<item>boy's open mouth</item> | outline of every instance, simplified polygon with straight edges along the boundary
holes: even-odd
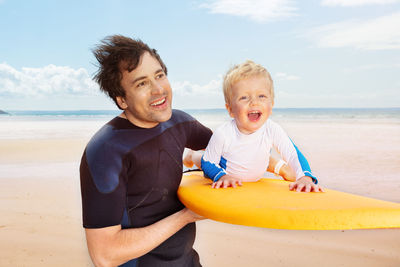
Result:
[[[250,121],[254,121],[252,122],[258,121],[262,114],[260,111],[252,111],[248,113],[248,117]]]

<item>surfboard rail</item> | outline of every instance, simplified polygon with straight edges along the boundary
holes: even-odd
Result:
[[[191,172],[184,175],[178,191],[178,197],[186,207],[207,218],[222,222],[234,224],[279,229],[304,230],[336,230],[359,229],[388,228],[400,228],[400,204],[347,193],[334,190],[324,189],[326,193],[299,193],[288,189],[289,182],[281,180],[264,178],[257,182],[251,183],[243,183],[242,187],[222,189],[211,189],[211,180],[204,178],[202,172]]]

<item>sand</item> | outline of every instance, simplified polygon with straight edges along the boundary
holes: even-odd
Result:
[[[0,266],[92,266],[87,250],[81,219],[79,176],[79,163],[82,152],[88,139],[84,138],[59,138],[12,140],[0,140]],[[400,266],[400,229],[349,230],[343,231],[301,231],[268,229],[225,224],[208,220],[197,222],[198,228],[195,246],[200,255],[203,266],[211,267],[224,266],[349,266]],[[329,188],[400,203],[400,124],[356,123],[325,123],[283,122],[281,123],[308,158],[314,171],[320,178],[321,185]]]

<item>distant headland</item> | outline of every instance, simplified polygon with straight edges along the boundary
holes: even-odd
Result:
[[[8,113],[2,110],[0,110],[0,115],[3,114],[8,114]]]

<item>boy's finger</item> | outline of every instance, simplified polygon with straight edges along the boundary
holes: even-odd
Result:
[[[304,186],[304,184],[298,184],[297,186],[297,190],[295,191],[300,192],[303,190]]]
[[[309,193],[310,191],[311,193],[312,185],[308,184],[307,184],[305,187],[305,192]]]
[[[236,181],[231,181],[231,186],[234,188],[236,188]]]
[[[317,192],[324,192],[324,190],[320,187],[318,185],[314,185],[314,191]]]
[[[326,192],[322,189],[324,188],[322,188],[317,185],[316,188],[317,186],[318,191],[316,192]]]
[[[290,182],[289,189],[291,190],[295,190],[297,186],[297,183],[296,182],[292,182],[291,184]]]
[[[312,191],[317,192],[319,192],[319,186],[314,184],[312,186]]]
[[[214,182],[212,188],[218,189],[220,187],[221,183],[221,181],[216,181],[218,182]]]

